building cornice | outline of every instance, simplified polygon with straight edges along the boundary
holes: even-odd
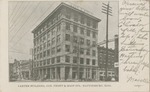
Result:
[[[85,14],[85,15],[90,17],[94,19],[99,22],[102,20],[94,16],[80,10],[72,6],[62,2],[62,3],[57,6],[45,19],[41,22],[40,23],[40,24],[33,29],[32,33],[34,33],[34,31],[38,29],[43,23],[57,11],[60,7],[65,6],[72,9],[82,13]]]

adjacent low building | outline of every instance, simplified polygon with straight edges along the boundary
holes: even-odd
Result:
[[[32,75],[31,77],[32,71],[32,61],[30,60],[20,60],[20,70],[21,78],[27,80],[31,79]]]
[[[32,60],[17,60],[15,59],[13,63],[9,63],[9,75],[10,81],[25,80],[30,80],[32,76],[31,77],[32,71]]]

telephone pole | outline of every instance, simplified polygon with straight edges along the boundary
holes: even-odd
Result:
[[[102,13],[106,14],[106,58],[105,71],[105,81],[109,80],[108,79],[107,73],[108,69],[107,71],[108,67],[108,24],[109,16],[113,16],[111,15],[112,11],[112,7],[109,6],[109,1],[108,4],[103,3],[102,9]]]

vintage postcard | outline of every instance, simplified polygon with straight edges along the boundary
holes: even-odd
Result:
[[[101,92],[99,91],[106,92],[149,92],[149,66],[149,24],[149,0],[100,0],[92,1],[84,0],[80,1],[74,0],[70,0],[66,1],[62,0],[57,1],[49,0],[44,1],[42,0],[16,0],[18,1],[10,0],[7,1],[1,0],[1,13],[0,50],[0,84],[0,91],[5,92],[24,92],[28,91],[37,92]]]

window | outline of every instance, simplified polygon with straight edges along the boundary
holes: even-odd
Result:
[[[84,28],[81,27],[80,30],[80,34],[84,35]]]
[[[38,54],[37,57],[38,60],[40,58],[40,54]]]
[[[93,22],[93,28],[97,29],[95,28],[97,28],[97,23],[95,22]]]
[[[43,57],[46,57],[46,51],[44,51]]]
[[[34,44],[36,47],[37,43],[36,40],[34,40]]]
[[[40,58],[42,58],[42,53],[40,53]]]
[[[70,23],[66,22],[66,30],[70,30]]]
[[[37,50],[38,53],[40,49],[40,48],[38,45]]]
[[[87,39],[87,46],[90,46],[90,40]]]
[[[100,74],[105,74],[102,72],[100,72]]]
[[[66,56],[65,61],[69,63],[70,61],[70,56]]]
[[[40,33],[43,32],[43,28],[41,28]]]
[[[58,56],[57,59],[57,63],[61,62],[60,61],[60,56]]]
[[[91,26],[91,22],[88,18],[87,22],[87,26]]]
[[[90,55],[90,49],[87,49],[86,55]]]
[[[36,48],[34,48],[34,53],[36,53]]]
[[[46,41],[46,35],[44,33],[43,37],[43,41]]]
[[[36,67],[36,62],[34,62],[34,67]]]
[[[47,64],[50,64],[50,59],[47,59]]]
[[[84,22],[84,18],[85,17],[81,16],[81,24],[82,24],[86,23]]]
[[[66,18],[70,19],[71,17],[71,11],[67,10],[65,14],[66,14]]]
[[[43,45],[43,49],[46,49],[46,41]]]
[[[38,56],[34,55],[34,60],[36,60],[36,57]]]
[[[73,63],[77,63],[77,57],[73,57]]]
[[[57,17],[58,21],[61,17],[61,13],[59,13]]]
[[[80,54],[84,54],[84,49],[82,48],[80,48]]]
[[[53,20],[51,20],[51,25],[53,25]]]
[[[90,59],[86,59],[86,64],[89,65],[90,63]]]
[[[47,45],[47,47],[50,47],[50,40],[48,40]]]
[[[38,37],[37,39],[37,44],[41,43],[40,42],[40,39]]]
[[[42,43],[43,39],[43,37],[40,37],[40,43]]]
[[[67,33],[65,37],[66,41],[70,41],[70,35],[68,34]]]
[[[40,66],[42,66],[42,61],[40,61]]]
[[[46,60],[44,60],[43,63],[43,65],[46,65]]]
[[[51,51],[53,52],[51,53],[52,55],[55,54],[55,47],[53,47]]]
[[[54,64],[55,62],[55,58],[52,58],[51,63]]]
[[[73,32],[76,32],[77,34],[77,25],[73,25]]]
[[[84,38],[81,37],[80,39],[80,43],[81,45],[84,44]]]
[[[39,30],[37,33],[37,37],[39,34]]]
[[[44,30],[44,32],[47,28],[47,23],[45,23]]]
[[[95,65],[96,64],[96,60],[94,58],[92,61],[92,65]]]
[[[48,21],[48,26],[50,27],[52,23],[51,24],[51,20]]]
[[[57,52],[61,52],[61,46],[59,46],[61,45],[57,46]]]
[[[74,36],[73,38],[75,43],[79,42],[77,40],[77,36]]]
[[[43,46],[41,44],[40,47],[40,52],[42,50]]]
[[[53,21],[54,24],[56,22],[56,18],[54,18]]]
[[[57,43],[61,42],[60,41],[60,35],[61,34],[57,35]]]
[[[47,56],[50,56],[50,49],[48,49],[47,52]]]
[[[57,27],[57,31],[58,33],[61,29],[61,24],[58,24]]]
[[[65,45],[66,51],[66,52],[70,52],[70,45]]]
[[[78,16],[75,12],[74,15],[74,21],[78,22]]]
[[[42,33],[43,29],[42,29],[37,33],[40,35]]]
[[[37,67],[39,66],[39,62],[37,62],[35,63]]]
[[[92,56],[96,56],[96,51],[94,50],[92,50]]]
[[[38,34],[34,33],[34,38],[37,36],[37,35]]]
[[[94,47],[96,46],[96,42],[94,40],[92,43],[93,48]]]
[[[80,64],[84,64],[84,58],[80,58]]]
[[[52,37],[55,33],[55,29],[54,27],[51,31]]]
[[[93,38],[96,38],[96,32],[93,32]]]
[[[90,36],[90,30],[87,30],[87,36]]]
[[[72,72],[72,79],[76,79],[77,75],[76,77],[77,73],[76,70],[77,72],[77,67],[73,67],[72,70],[73,71],[75,72]]]
[[[73,48],[73,53],[76,53],[77,51],[77,47],[75,45]]]
[[[50,37],[50,30],[47,34],[47,39],[51,38]]]
[[[52,38],[52,45],[56,44],[55,43],[55,38],[56,37]]]

